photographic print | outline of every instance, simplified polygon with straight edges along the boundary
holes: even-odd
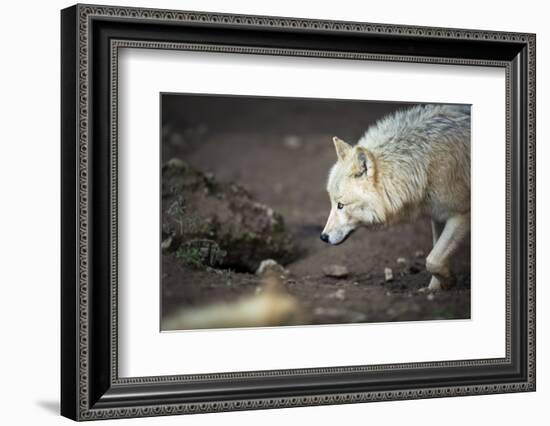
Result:
[[[160,97],[161,115],[161,285],[161,331],[179,330],[469,319],[470,315],[470,105],[196,94],[162,93]]]

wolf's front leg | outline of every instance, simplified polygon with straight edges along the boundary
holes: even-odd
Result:
[[[447,220],[439,237],[435,243],[432,250],[426,259],[426,269],[433,274],[431,281],[427,289],[433,291],[450,286],[451,282],[451,272],[449,266],[449,262],[451,257],[456,251],[468,233],[470,226],[470,214],[466,213],[453,216]],[[434,239],[436,239],[437,224],[433,223]]]
[[[433,246],[434,248],[440,236],[443,231],[446,222],[440,222],[432,219],[431,223],[432,227],[432,233]],[[441,289],[441,283],[440,279],[433,275],[430,282],[429,287],[421,289],[424,291],[426,290],[435,291]]]

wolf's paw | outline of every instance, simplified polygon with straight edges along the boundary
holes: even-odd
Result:
[[[433,274],[432,281],[436,278],[435,275],[442,277],[447,277],[451,275],[450,270],[448,264],[442,263],[433,260],[431,255],[426,258],[426,268],[429,272]]]
[[[438,276],[433,275],[429,284],[429,285],[418,290],[418,291],[422,293],[429,292],[434,292],[444,290],[448,290],[454,286],[455,282],[452,276],[450,276],[445,278]]]
[[[441,284],[440,280],[434,276],[432,276],[430,283],[427,287],[423,287],[418,290],[419,293],[429,293],[433,292],[440,291],[442,287]]]
[[[443,288],[442,281],[438,277],[434,276],[432,276],[431,280],[427,288],[430,291],[438,291],[442,289]]]

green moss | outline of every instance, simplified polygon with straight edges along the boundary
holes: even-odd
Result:
[[[174,200],[168,207],[166,211],[169,216],[173,216],[180,215],[184,213],[184,208],[183,201],[181,198],[177,198],[179,199]]]
[[[204,269],[206,265],[202,264],[202,260],[199,249],[197,249],[186,247],[179,247],[175,252],[175,256],[181,261],[187,265],[199,269]]]
[[[213,194],[217,193],[220,187],[214,176],[209,174],[205,174],[203,177],[204,181],[204,183],[208,192],[208,193]]]
[[[175,252],[175,256],[187,265],[195,268],[202,269],[209,267],[217,267],[222,264],[227,254],[227,251],[221,249],[215,241],[204,239],[185,241]]]
[[[282,216],[278,215],[277,214],[274,218],[274,222],[272,226],[272,228],[273,232],[278,233],[284,233],[285,231],[285,225]]]

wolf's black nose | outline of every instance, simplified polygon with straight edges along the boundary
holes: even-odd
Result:
[[[320,238],[323,242],[328,243],[329,241],[329,235],[325,233],[321,233],[320,236]]]

